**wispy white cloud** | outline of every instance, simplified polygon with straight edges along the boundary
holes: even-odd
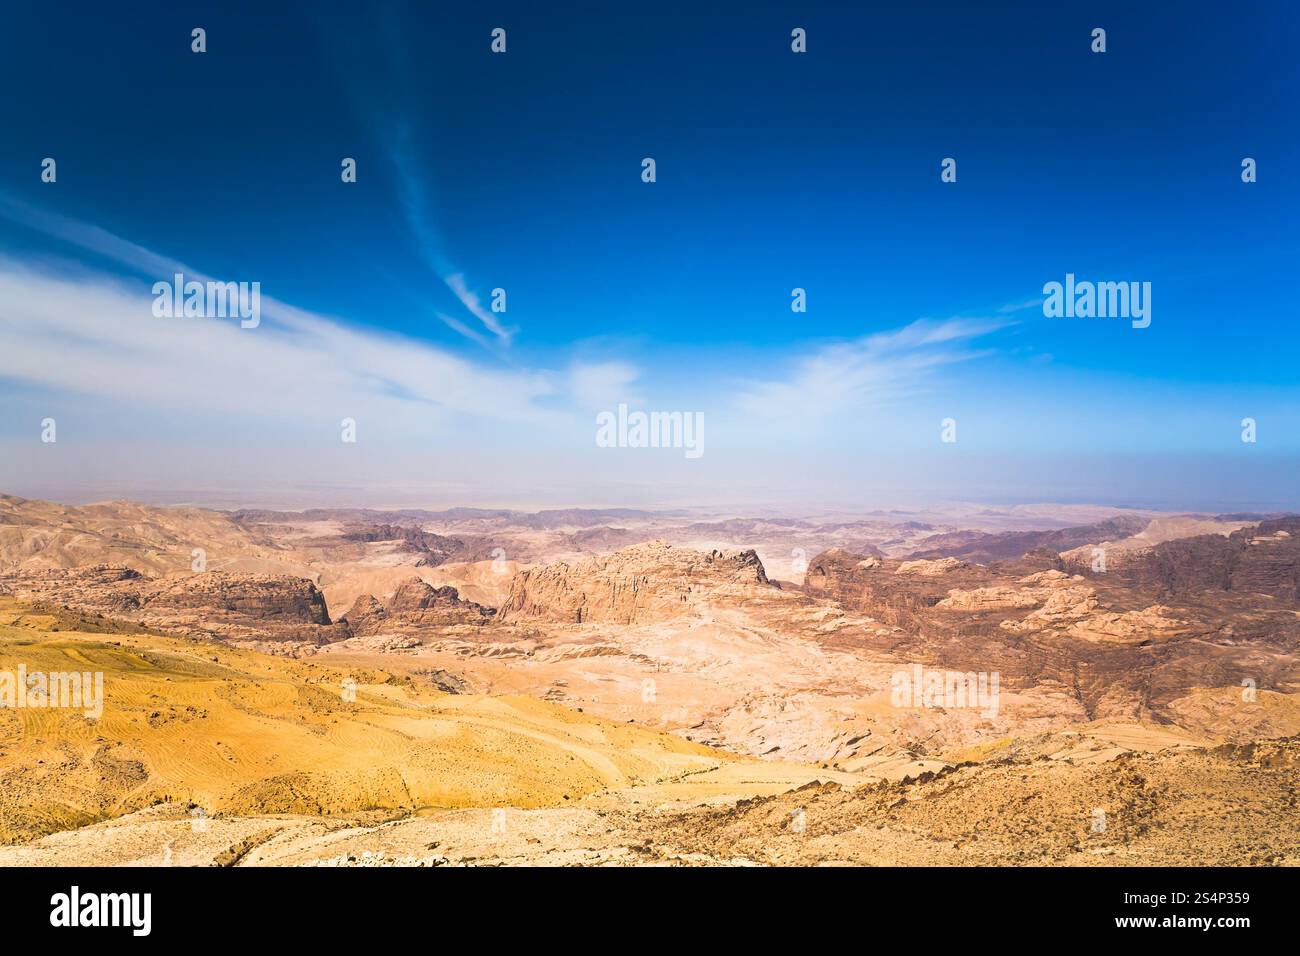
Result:
[[[562,410],[573,397],[569,386],[584,384],[567,372],[493,367],[460,357],[419,340],[356,326],[262,295],[262,325],[244,330],[236,320],[154,317],[151,284],[179,273],[200,283],[214,280],[210,275],[88,223],[42,210],[0,194],[0,216],[116,263],[119,275],[67,264],[36,267],[0,257],[0,376],[80,394],[175,410],[191,404],[196,411],[320,421],[322,415],[382,415],[395,426],[447,415],[565,427],[574,417]],[[123,268],[140,278],[120,275]]]
[[[774,419],[817,420],[848,410],[877,407],[914,395],[926,388],[937,369],[972,359],[987,353],[969,346],[974,340],[1011,324],[999,319],[957,317],[941,321],[922,319],[896,330],[875,334],[851,341],[826,345],[796,360],[785,378],[742,381],[735,399],[742,412],[770,421]]]
[[[483,306],[478,295],[470,286],[463,271],[455,267],[447,253],[440,233],[431,221],[432,213],[428,187],[412,156],[412,134],[409,125],[402,125],[393,133],[394,141],[390,151],[397,174],[399,190],[399,204],[406,222],[418,244],[420,255],[431,270],[452,292],[466,309],[501,345],[510,346],[513,333],[503,325],[494,314]],[[439,318],[456,331],[482,344],[486,341],[460,321],[439,313]]]
[[[621,402],[636,405],[645,400],[634,392],[640,373],[636,367],[626,362],[609,361],[592,363],[575,363],[568,371],[568,391],[577,407],[585,411],[595,411],[608,409]]]
[[[210,414],[230,413],[298,422],[324,422],[344,416],[382,420],[392,426],[414,428],[440,418],[463,416],[540,424],[560,417],[538,405],[538,399],[556,395],[556,376],[543,372],[490,369],[407,338],[350,328],[338,322],[265,298],[261,326],[241,330],[238,320],[154,317],[149,283],[92,275],[67,276],[35,271],[0,258],[0,375],[74,394],[122,402],[133,406]]]
[[[1027,310],[1033,308],[1037,308],[1042,306],[1044,301],[1043,296],[1040,296],[1019,302],[1011,303],[1004,305],[997,310],[998,314],[1005,315]]]
[[[444,277],[444,281],[471,314],[475,317],[504,344],[510,344],[511,333],[501,325],[492,313],[481,304],[479,297],[468,285],[464,275],[460,273],[453,273]]]
[[[438,319],[454,331],[466,338],[486,348],[490,343],[484,336],[460,320],[439,311],[435,313]]]

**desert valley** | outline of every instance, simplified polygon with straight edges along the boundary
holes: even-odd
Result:
[[[0,864],[290,865],[623,864],[1115,865],[1300,864],[1300,517],[1277,514],[1190,515],[1087,506],[949,507],[920,512],[759,516],[626,510],[222,511],[113,502],[78,507],[0,495],[0,672],[102,674],[102,710],[11,706],[0,709]]]

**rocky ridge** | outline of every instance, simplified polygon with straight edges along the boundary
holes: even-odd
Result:
[[[679,617],[716,599],[740,603],[774,587],[755,551],[703,553],[655,541],[571,564],[559,563],[521,571],[512,581],[509,597],[498,612],[502,621],[538,619],[562,623],[607,623],[630,624]]]
[[[324,596],[311,581],[295,577],[214,571],[154,579],[126,566],[97,565],[78,569],[23,570],[0,576],[7,591],[19,599],[91,612],[155,629],[225,640],[291,642],[320,645],[350,637],[348,626],[332,622]]]

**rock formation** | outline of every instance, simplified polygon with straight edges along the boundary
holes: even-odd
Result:
[[[367,594],[359,597],[344,617],[354,634],[364,636],[382,633],[408,633],[425,629],[467,624],[480,625],[490,622],[494,614],[493,610],[471,601],[462,600],[456,588],[449,586],[433,587],[416,577],[402,583],[385,604]]]
[[[1300,677],[1300,618],[1293,609],[1300,550],[1291,532],[1298,519],[1284,519],[1224,536],[1214,534],[1163,543],[1102,574],[1076,560],[1060,571],[1060,556],[1039,550],[1013,561],[979,565],[944,559],[875,562],[836,549],[810,561],[804,592],[889,625],[885,628],[845,626],[829,631],[822,640],[830,646],[864,649],[964,672],[999,672],[1004,689],[1057,686],[1070,692],[1086,717],[1146,718],[1163,714],[1171,703],[1199,688],[1246,685],[1283,691]]]
[[[1300,516],[1261,522],[1257,525],[1240,529],[1227,536],[1209,534],[1163,542],[1149,549],[1124,556],[1111,567],[1111,572],[1134,587],[1149,588],[1164,596],[1185,595],[1207,590],[1217,590],[1266,594],[1293,607],[1300,605]]]
[[[692,551],[656,541],[570,564],[559,563],[526,570],[514,576],[509,597],[499,612],[501,620],[538,619],[567,623],[601,622],[627,624],[672,618],[702,608],[715,599],[739,603],[761,591],[774,589],[754,550],[733,553]]]
[[[99,565],[76,569],[25,570],[5,575],[6,585],[17,598],[93,612],[155,629],[232,640],[324,644],[351,636],[346,625],[332,624],[323,595],[311,581],[294,577],[222,572],[218,571],[153,579],[127,567]]]
[[[1058,552],[1083,545],[1135,534],[1149,526],[1150,518],[1138,515],[1120,515],[1094,524],[1045,531],[1026,531],[993,533],[964,531],[936,535],[922,542],[923,547],[908,556],[913,559],[929,559],[953,557],[980,563],[1017,559],[1034,550],[1047,549]]]

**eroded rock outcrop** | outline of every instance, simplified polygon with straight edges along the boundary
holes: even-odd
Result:
[[[532,618],[567,623],[595,622],[628,624],[667,619],[705,608],[712,601],[742,602],[764,591],[775,591],[756,552],[700,552],[655,541],[572,564],[557,563],[520,572],[513,578],[509,597],[498,613],[503,621]]]
[[[467,624],[480,625],[489,622],[494,614],[493,610],[471,601],[462,600],[456,588],[450,586],[434,587],[416,577],[402,583],[385,604],[368,594],[360,596],[344,616],[353,633],[361,637],[383,633],[408,633],[423,629]]]
[[[899,574],[913,574],[931,577],[940,576],[968,568],[970,563],[951,557],[946,557],[935,559],[920,559],[904,561],[896,567],[894,573]]]
[[[971,531],[938,534],[923,542],[923,547],[908,556],[912,559],[930,559],[953,557],[986,564],[1002,560],[1016,560],[1036,550],[1062,551],[1140,532],[1150,523],[1150,518],[1144,515],[1122,514],[1093,524],[1048,531],[1019,531],[994,533]]]
[[[358,597],[351,607],[344,615],[342,620],[346,621],[354,634],[361,635],[374,633],[380,629],[387,615],[384,605],[371,595],[365,594]]]
[[[25,570],[6,576],[6,585],[21,599],[94,612],[156,629],[233,640],[324,644],[351,636],[346,625],[332,623],[324,596],[310,580],[288,576],[214,571],[154,579],[127,567],[101,565],[75,569]]]
[[[1228,536],[1209,534],[1163,542],[1149,549],[1125,556],[1113,564],[1111,572],[1133,586],[1153,589],[1165,597],[1185,595],[1207,590],[1218,590],[1267,594],[1293,607],[1300,604],[1300,516],[1263,521],[1256,526],[1239,529]]]
[[[828,646],[870,651],[963,672],[1000,673],[1003,691],[1054,687],[1073,698],[1086,718],[1160,719],[1174,700],[1202,688],[1249,686],[1282,690],[1300,677],[1295,649],[1300,645],[1300,618],[1290,600],[1300,561],[1288,518],[1232,534],[1167,542],[1106,573],[1048,552],[1033,552],[1013,561],[979,565],[935,559],[924,565],[887,559],[877,567],[865,567],[862,556],[833,550],[811,560],[804,592],[888,626],[841,624],[818,635]]]

